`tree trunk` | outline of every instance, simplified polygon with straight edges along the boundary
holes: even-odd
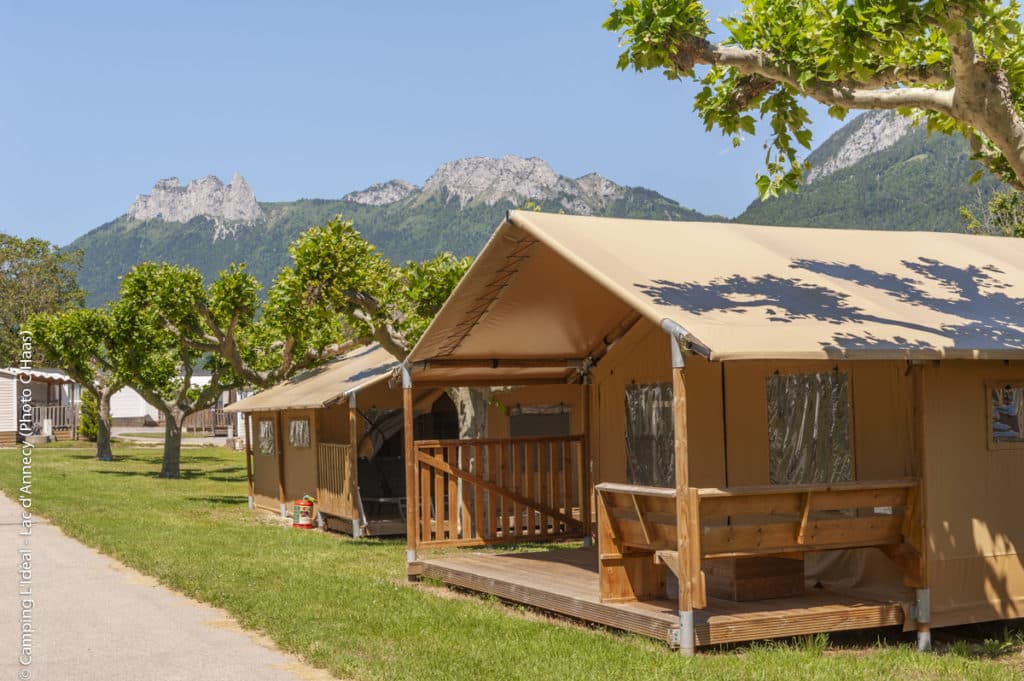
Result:
[[[482,439],[487,437],[487,413],[493,390],[489,388],[473,388],[463,387],[449,389],[448,393],[456,407],[459,420],[459,439]],[[471,460],[462,460],[465,453],[459,446],[457,465],[476,474],[486,474],[486,462],[475,460],[475,454]],[[457,495],[459,508],[473,507],[475,500],[472,495],[478,493],[474,488],[471,492],[465,489],[461,478],[457,483]],[[466,532],[476,535],[475,516],[470,516],[470,527],[465,527],[461,511],[458,515],[458,533],[460,537],[467,536]]]
[[[491,388],[464,388],[449,388],[448,393],[455,405],[458,413],[459,423],[459,439],[479,439],[487,437],[487,412],[492,392]]]
[[[96,456],[99,461],[112,461],[111,434],[112,419],[110,408],[110,400],[114,391],[104,388],[99,391],[97,398],[97,449]]]
[[[183,422],[185,415],[182,411],[176,409],[165,413],[165,430],[163,460],[160,474],[160,478],[179,478]]]

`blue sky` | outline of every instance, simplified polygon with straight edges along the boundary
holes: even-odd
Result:
[[[611,4],[603,0],[484,2],[304,2],[46,3],[0,0],[0,231],[44,237],[61,244],[117,216],[160,178],[177,176],[184,181],[214,173],[226,180],[238,169],[263,202],[310,197],[332,198],[395,177],[420,184],[441,162],[469,155],[542,156],[560,173],[576,177],[594,170],[619,183],[649,187],[700,211],[733,216],[754,198],[753,175],[764,159],[760,143],[753,139],[736,151],[718,132],[706,133],[691,109],[694,86],[616,70],[617,38],[599,27]],[[840,126],[815,108],[815,143]],[[738,2],[707,2],[713,16],[737,10]]]

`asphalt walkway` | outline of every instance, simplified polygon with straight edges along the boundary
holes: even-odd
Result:
[[[36,515],[28,545],[20,534],[21,506],[0,494],[0,536],[5,556],[0,562],[0,678],[25,681],[323,681],[334,678],[275,649],[269,642],[242,630],[225,612],[197,602],[159,585],[153,580],[65,536],[60,530]],[[31,548],[31,596],[34,602],[23,622],[19,566],[22,548]],[[19,662],[22,629],[25,624],[31,629],[32,661],[28,666]]]

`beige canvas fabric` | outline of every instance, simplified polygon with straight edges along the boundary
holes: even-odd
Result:
[[[609,333],[637,313],[658,324],[668,318],[683,327],[694,347],[716,360],[783,359],[1024,358],[1024,240],[939,233],[837,230],[599,218],[512,211],[498,229],[411,355],[415,374],[433,380],[543,378],[565,374],[565,370],[516,368],[454,369],[452,359],[579,359],[594,353]]]
[[[396,359],[378,345],[374,344],[352,351],[322,366],[298,375],[273,387],[225,407],[225,411],[243,413],[289,409],[305,409],[325,407],[377,382],[389,379],[392,370],[398,363]]]

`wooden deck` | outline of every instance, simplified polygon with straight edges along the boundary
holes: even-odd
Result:
[[[678,619],[674,603],[668,600],[619,603],[600,603],[597,552],[591,548],[506,554],[464,551],[443,557],[424,559],[410,566],[410,574],[421,574],[454,586],[492,595],[555,613],[652,637],[673,646],[678,645]],[[696,644],[700,646],[816,633],[899,625],[903,623],[904,615],[900,603],[875,601],[818,589],[809,589],[804,596],[743,603],[708,598],[708,608],[695,611]]]

